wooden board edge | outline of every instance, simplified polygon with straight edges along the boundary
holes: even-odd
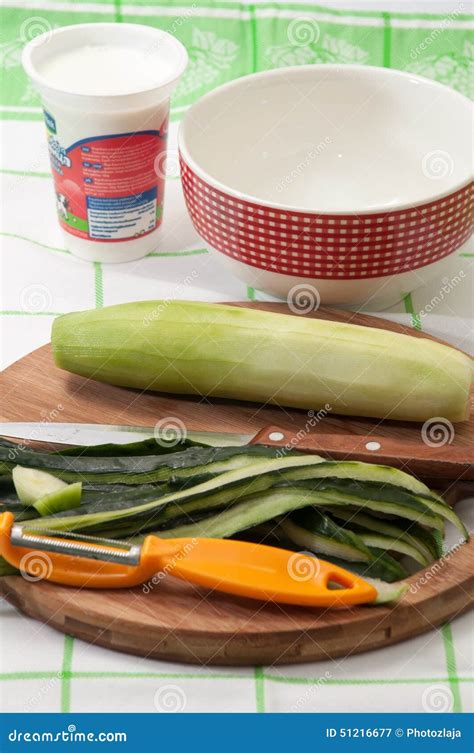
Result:
[[[472,608],[474,604],[474,540],[473,539],[405,581],[411,590],[394,606],[359,607],[352,610],[353,617],[349,637],[344,625],[319,625],[316,619],[314,626],[302,630],[296,625],[291,629],[269,632],[259,631],[224,633],[186,629],[175,630],[163,625],[137,632],[133,620],[125,620],[111,629],[110,618],[101,613],[100,599],[95,610],[85,615],[82,606],[69,598],[67,614],[63,610],[62,597],[67,589],[55,588],[49,583],[30,583],[18,576],[6,576],[0,579],[0,593],[22,613],[45,622],[59,631],[110,649],[161,660],[221,666],[245,666],[257,664],[285,664],[314,661],[347,656],[391,645],[421,634],[439,626]],[[43,598],[45,589],[53,594],[53,600]],[[357,641],[355,645],[348,645],[348,639]],[[465,576],[459,581],[459,572]]]

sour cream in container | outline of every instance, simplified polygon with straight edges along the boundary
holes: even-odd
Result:
[[[89,261],[120,262],[141,258],[159,246],[159,229],[162,222],[169,99],[187,65],[187,53],[182,44],[170,34],[148,26],[133,24],[98,23],[69,26],[45,32],[28,43],[23,52],[23,67],[41,94],[56,195],[56,206],[59,222],[65,234],[67,248],[74,254]]]

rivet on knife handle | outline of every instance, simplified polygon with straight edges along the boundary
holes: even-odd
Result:
[[[434,478],[445,478],[468,481],[474,479],[474,454],[471,448],[452,444],[441,447],[433,447],[424,443],[420,434],[419,442],[403,437],[398,438],[369,435],[322,433],[317,432],[311,433],[301,429],[295,433],[277,426],[267,426],[254,437],[251,444],[264,444],[281,447],[282,451],[297,450],[307,452],[315,452],[336,460],[344,459],[391,465],[419,475]]]

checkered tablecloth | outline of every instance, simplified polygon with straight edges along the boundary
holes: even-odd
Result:
[[[185,108],[206,90],[237,76],[282,64],[349,62],[398,67],[441,80],[468,95],[472,72],[472,45],[468,34],[473,22],[460,2],[346,2],[346,12],[335,1],[326,9],[306,3],[244,3],[197,0],[186,7],[178,2],[101,0],[6,0],[2,29],[2,140],[3,216],[1,270],[2,299],[1,304],[2,366],[9,364],[49,340],[53,318],[60,313],[132,300],[169,297],[213,301],[265,299],[260,291],[248,288],[221,268],[196,235],[185,210],[176,163],[176,128]],[[48,28],[86,21],[124,21],[151,24],[175,33],[190,50],[191,65],[173,101],[164,228],[159,248],[142,261],[116,266],[82,262],[67,254],[57,222],[39,101],[20,70],[20,50],[25,41]],[[47,626],[22,617],[5,602],[1,606],[0,710],[21,712],[64,711],[216,711],[351,711],[355,712],[472,710],[472,616],[466,615],[423,636],[389,648],[345,659],[282,667],[229,668],[195,667],[138,658],[104,650],[60,634]],[[472,247],[465,247],[453,258],[450,274],[414,292],[383,316],[439,336],[467,350],[472,350]],[[303,21],[318,26],[318,44],[300,45],[288,31],[289,24]],[[461,515],[474,527],[473,500],[460,504]]]

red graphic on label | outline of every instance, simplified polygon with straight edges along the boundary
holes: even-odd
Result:
[[[167,123],[166,119],[160,129],[133,133],[94,137],[82,140],[64,149],[53,134],[48,134],[50,153],[56,192],[57,208],[60,224],[68,232],[83,239],[105,242],[121,241],[143,236],[153,231],[161,222],[164,191],[164,175],[154,167],[164,161],[166,149]]]

